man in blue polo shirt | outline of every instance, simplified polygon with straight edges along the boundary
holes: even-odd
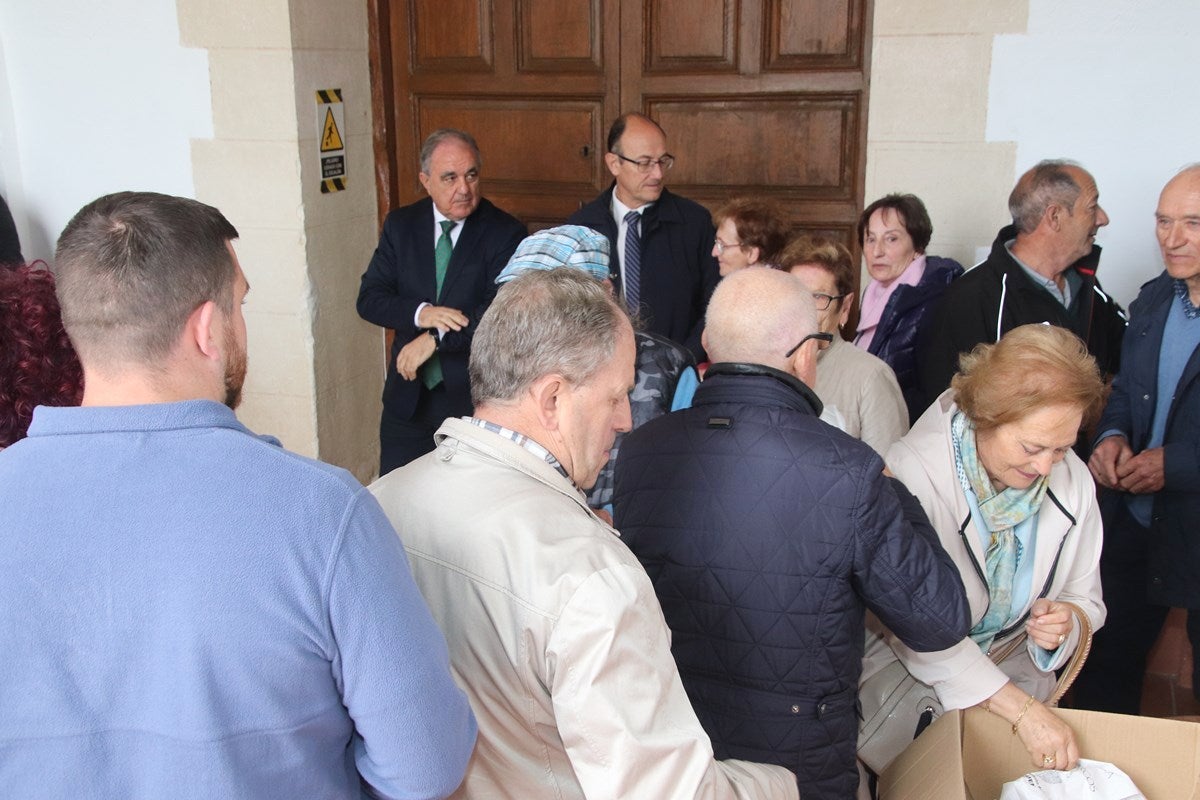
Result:
[[[446,646],[412,580],[400,541],[370,494],[344,471],[295,455],[240,425],[234,414],[246,369],[246,329],[240,306],[249,288],[231,244],[238,233],[216,209],[192,200],[149,193],[121,193],[97,199],[74,216],[59,240],[56,266],[64,324],[82,362],[86,387],[81,408],[37,408],[28,436],[0,454],[0,634],[6,656],[0,669],[0,785],[5,796],[51,798],[278,798],[443,797],[458,787],[475,740],[475,719],[449,673]]]

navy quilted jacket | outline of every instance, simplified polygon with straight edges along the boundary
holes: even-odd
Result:
[[[968,631],[968,612],[960,577],[915,500],[899,483],[882,475],[883,463],[871,448],[817,419],[820,402],[806,386],[786,373],[757,365],[715,364],[697,391],[694,407],[653,420],[627,436],[617,463],[615,516],[618,531],[649,572],[673,635],[673,649],[688,694],[719,758],[739,758],[782,765],[796,771],[802,798],[854,797],[857,689],[864,643],[864,612],[869,608],[909,646],[926,652],[957,644]]]

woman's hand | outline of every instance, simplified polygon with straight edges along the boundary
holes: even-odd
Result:
[[[1078,746],[1073,732],[1069,726],[1042,704],[1025,693],[1009,682],[987,701],[987,709],[1015,725],[1016,733],[1029,754],[1031,762],[1036,769],[1048,769],[1069,770],[1078,765],[1079,757]]]
[[[1040,598],[1032,604],[1029,621],[1025,625],[1028,636],[1035,644],[1048,651],[1054,651],[1065,641],[1073,626],[1073,613],[1068,605]]]
[[[1070,727],[1041,703],[1035,700],[1027,710],[1018,727],[1017,734],[1025,746],[1033,764],[1038,769],[1048,769],[1069,770],[1078,765],[1079,757],[1078,746],[1073,732]]]

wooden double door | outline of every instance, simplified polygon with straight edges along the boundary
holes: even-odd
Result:
[[[853,247],[853,227],[863,202],[871,0],[370,0],[372,86],[380,214],[421,197],[417,162],[421,140],[435,128],[454,127],[470,131],[481,145],[484,194],[535,230],[559,223],[611,183],[602,158],[610,121],[624,111],[643,111],[664,126],[676,164],[666,181],[673,191],[714,208],[730,197],[746,194],[778,200],[798,228],[834,235]]]

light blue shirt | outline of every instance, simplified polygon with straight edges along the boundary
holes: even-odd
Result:
[[[146,406],[36,409],[28,437],[0,453],[0,636],[6,651],[0,666],[0,794],[12,798],[69,797],[124,798],[359,799],[363,778],[383,797],[441,797],[459,785],[477,730],[464,695],[451,679],[446,645],[410,575],[402,544],[371,494],[345,471],[296,455],[252,434],[221,404],[199,400]]]
[[[1069,309],[1072,301],[1074,292],[1079,288],[1079,278],[1072,269],[1065,270],[1063,285],[1061,289],[1056,281],[1041,274],[1015,256],[1012,251],[1013,240],[1005,243],[1006,250],[1013,259],[1034,283],[1044,289],[1060,303],[1065,308]]]
[[[1164,442],[1166,424],[1177,387],[1192,354],[1200,344],[1200,317],[1189,319],[1185,309],[1191,308],[1186,292],[1169,306],[1160,349],[1154,413],[1149,439],[1144,449],[1160,448]],[[1132,516],[1145,528],[1151,525],[1154,494],[1139,494],[1127,496],[1126,504]]]

